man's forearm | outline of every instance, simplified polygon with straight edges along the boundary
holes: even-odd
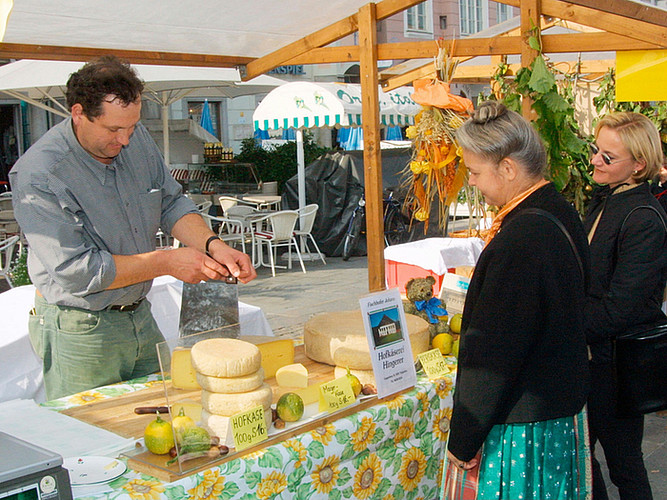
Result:
[[[166,267],[166,253],[169,251],[158,250],[142,254],[130,255],[114,255],[113,257],[116,269],[116,275],[114,280],[108,289],[116,289],[150,280],[163,275],[168,274]]]

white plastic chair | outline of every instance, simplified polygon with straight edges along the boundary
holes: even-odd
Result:
[[[242,221],[223,217],[217,217],[204,214],[203,217],[212,230],[217,230],[220,239],[233,246],[238,242],[241,243],[242,252],[246,253],[246,244],[250,242],[253,253],[252,259],[254,263],[254,252],[253,237],[251,229],[244,225]]]
[[[262,256],[263,245],[266,244],[268,252],[269,261],[273,277],[275,277],[275,268],[285,266],[277,266],[275,262],[276,260],[276,249],[281,246],[288,246],[288,268],[291,269],[292,265],[292,259],[291,252],[293,246],[297,254],[303,272],[306,273],[305,268],[294,232],[296,222],[299,216],[297,211],[279,211],[254,220],[252,225],[254,240],[259,258],[259,265],[265,265]]]
[[[319,206],[318,204],[310,204],[296,211],[299,213],[299,228],[295,230],[295,235],[298,236],[302,244],[302,249],[310,253],[310,250],[308,244],[308,240],[311,240],[319,257],[325,265],[326,263],[324,256],[321,252],[312,234],[312,230],[316,217]]]
[[[14,252],[16,245],[19,241],[20,237],[15,235],[1,241],[0,242],[0,277],[4,277],[4,278],[12,289],[13,288],[13,284],[9,276],[10,267],[14,256]]]
[[[242,206],[252,208],[252,209],[256,208],[254,204],[247,203],[235,197],[223,195],[218,197],[218,200],[222,210],[224,217],[228,216],[227,212],[230,208],[238,206]]]
[[[198,211],[203,214],[209,214],[209,210],[213,203],[209,200],[210,201],[206,201],[196,204]]]

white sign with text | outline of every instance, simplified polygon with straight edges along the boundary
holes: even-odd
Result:
[[[376,384],[378,398],[382,398],[412,387],[417,383],[416,374],[402,301],[397,287],[387,290],[371,294],[360,299],[360,304],[364,326],[366,331]]]

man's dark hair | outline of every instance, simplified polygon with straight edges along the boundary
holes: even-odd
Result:
[[[66,97],[68,106],[70,110],[74,104],[81,104],[85,115],[89,118],[99,117],[102,113],[102,102],[108,100],[107,96],[115,96],[123,106],[136,102],[140,98],[144,85],[128,62],[121,60],[114,56],[103,56],[98,59],[87,63],[79,70],[71,75],[67,83]]]

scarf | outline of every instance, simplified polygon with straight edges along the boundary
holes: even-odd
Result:
[[[508,214],[529,196],[538,189],[549,183],[546,179],[542,179],[527,190],[519,194],[503,206],[494,219],[488,234],[485,239],[485,245],[487,245],[499,231],[506,215]]]

